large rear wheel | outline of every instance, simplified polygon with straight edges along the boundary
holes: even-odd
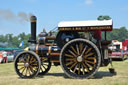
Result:
[[[18,75],[22,78],[32,78],[36,76],[40,70],[40,66],[41,64],[39,56],[35,53],[31,51],[23,51],[25,52],[21,52],[16,58],[14,64],[15,70]]]
[[[62,48],[60,56],[60,63],[62,68],[66,74],[68,76],[72,78],[80,79],[85,78],[89,78],[95,74],[99,67],[101,62],[101,56],[99,50],[96,45],[92,43],[92,42],[85,39],[75,39],[70,41]]]

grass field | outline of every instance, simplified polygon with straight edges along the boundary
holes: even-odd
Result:
[[[22,79],[18,77],[14,70],[14,68],[13,63],[4,64],[0,64],[0,85],[128,85],[128,60],[124,60],[126,61],[114,61],[113,63],[115,68],[117,72],[117,75],[110,74],[108,70],[109,66],[107,67],[101,67],[97,73],[95,74],[94,78],[90,79],[86,79],[80,80],[67,78],[67,77],[64,73],[60,66],[57,67],[53,66],[52,67],[48,74],[39,77],[39,76],[33,79]]]

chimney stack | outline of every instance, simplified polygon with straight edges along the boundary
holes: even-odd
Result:
[[[36,16],[31,16],[30,20],[31,24],[31,37],[29,41],[30,42],[36,44],[36,20],[37,20]]]

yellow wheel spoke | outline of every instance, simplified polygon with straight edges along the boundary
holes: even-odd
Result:
[[[24,63],[18,63],[20,62],[16,63],[19,65],[24,65]]]
[[[24,63],[26,62],[21,61],[17,62],[20,64]]]
[[[88,67],[83,63],[82,62],[83,67],[88,71],[86,72],[90,72]]]
[[[26,70],[26,74],[25,74],[27,77],[28,68]]]
[[[39,72],[43,72],[42,65],[40,69],[42,70]]]
[[[89,68],[93,68],[91,65],[86,62],[85,63]]]
[[[86,60],[84,61],[91,64],[95,64],[95,63],[91,61]]]
[[[67,66],[73,63],[74,62],[69,62],[65,65]]]
[[[37,60],[33,58],[34,59],[30,61],[30,65],[31,64]]]
[[[76,62],[69,68],[71,69],[78,63]]]
[[[75,67],[73,72],[75,72],[78,65],[78,63]]]
[[[24,64],[18,64],[18,66],[24,66]]]
[[[23,74],[24,70],[25,72],[26,66],[22,71],[21,73]]]
[[[47,68],[43,65],[42,65],[45,70]]]
[[[25,63],[24,59],[19,59],[21,60],[17,63]]]
[[[79,65],[78,68],[79,68],[78,73],[80,76],[80,63],[77,65]]]
[[[80,54],[78,45],[77,43],[76,47],[78,54],[79,56]]]
[[[22,67],[18,70],[24,69],[26,67]]]
[[[30,60],[31,62],[33,59],[33,55]]]
[[[86,54],[92,50],[92,48],[90,48],[84,53]]]
[[[95,57],[89,57],[86,59],[90,59],[93,60],[97,58]]]
[[[77,57],[75,53],[74,55],[74,51],[73,53],[70,49],[69,51],[73,56]]]
[[[23,54],[21,58],[19,61],[20,62],[26,63],[25,62],[25,60]]]
[[[72,59],[66,59],[66,61],[75,61],[75,58],[70,58]]]
[[[82,53],[83,45],[83,43],[80,43],[80,53]]]
[[[80,66],[82,66],[83,74],[85,74],[85,71],[83,65]]]
[[[37,64],[32,64],[32,66],[37,66]]]
[[[72,49],[75,53],[76,54],[78,55],[77,51],[75,50],[73,46],[71,46]]]
[[[33,74],[34,72],[34,71],[32,67],[30,65],[30,69]]]
[[[30,68],[28,68],[29,74],[30,75],[31,75]]]
[[[90,53],[84,56],[85,60],[88,56],[91,56],[95,53]]]
[[[28,63],[30,59],[30,55],[28,55],[27,61]]]
[[[65,56],[73,58],[75,56],[73,56],[69,54],[65,54]]]
[[[42,59],[41,57],[42,61],[47,61],[49,59],[47,58],[42,57]]]
[[[28,62],[27,59],[28,61],[26,54],[24,54],[24,58],[26,62]]]
[[[30,64],[34,61],[36,60],[32,57],[34,56],[31,56],[30,63]]]

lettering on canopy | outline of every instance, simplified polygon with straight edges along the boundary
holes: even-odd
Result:
[[[107,31],[112,31],[112,26],[90,26],[86,27],[60,27],[58,28],[60,32],[61,31],[92,31],[96,30]]]

